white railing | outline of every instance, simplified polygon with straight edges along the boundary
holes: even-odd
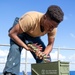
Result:
[[[56,47],[57,48],[52,48],[56,50],[57,50],[57,60],[59,60],[59,56],[60,50],[75,50],[75,48],[68,48]],[[26,70],[27,72],[26,67],[27,69],[27,64],[31,64],[33,63],[28,63],[27,60],[27,51],[25,49],[25,63],[21,63],[21,64],[25,64],[25,73],[27,73]],[[5,48],[5,46],[8,47],[11,45],[7,44],[0,44],[0,47],[4,46]],[[5,64],[5,62],[3,62],[1,63],[0,61],[0,64]],[[70,63],[73,64],[75,64],[75,62]]]

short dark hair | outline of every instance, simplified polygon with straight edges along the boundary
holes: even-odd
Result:
[[[48,14],[50,18],[58,23],[59,23],[64,20],[63,19],[64,14],[62,10],[59,6],[55,5],[52,5],[48,7],[46,14]]]

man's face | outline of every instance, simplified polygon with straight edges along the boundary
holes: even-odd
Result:
[[[57,23],[49,18],[50,17],[45,17],[43,20],[42,27],[43,25],[44,31],[49,32],[50,32],[59,25],[57,24],[59,23]]]

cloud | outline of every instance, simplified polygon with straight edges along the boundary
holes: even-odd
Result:
[[[73,62],[75,62],[75,54],[71,54],[73,55],[69,56],[69,60]]]
[[[0,48],[0,63],[2,62],[6,62],[6,60],[9,50],[1,50]],[[71,55],[67,58],[67,56],[62,55],[64,54],[59,54],[59,60],[65,60],[63,61],[67,60],[75,62],[75,54]],[[28,63],[33,62],[34,62],[33,59],[33,58],[32,54],[28,51],[27,52],[27,59]],[[26,50],[23,49],[21,55],[21,59],[22,57],[21,62],[25,63],[25,54]],[[57,53],[58,55],[57,51],[53,52],[52,51],[51,56],[52,60],[57,60]],[[4,68],[4,64],[0,64],[0,65],[0,71],[1,73]],[[21,64],[21,71],[25,69],[25,64]],[[29,67],[28,66],[28,68],[29,68]]]
[[[70,33],[70,36],[73,38],[75,38],[75,35],[72,33]]]
[[[22,50],[21,57],[23,59],[21,61],[23,61],[24,60],[25,63],[25,57],[27,55],[27,58],[29,60],[33,59],[33,57],[32,54],[29,51],[26,52],[26,50],[24,49]],[[9,51],[9,50],[0,50],[0,62],[5,62]],[[50,55],[51,55],[51,57],[53,60],[57,60],[57,54],[59,53],[56,51],[51,53]],[[65,55],[59,54],[59,58],[60,60],[66,60],[67,56],[64,56]],[[72,55],[71,56],[69,56],[69,58],[67,59],[72,60],[73,59],[74,60],[75,59],[75,54]],[[27,53],[27,54],[26,54]]]
[[[7,56],[8,50],[0,50],[0,56]]]
[[[6,62],[7,54],[8,54],[8,50],[0,50],[0,62]]]
[[[51,57],[53,60],[57,60],[57,58],[58,52],[56,51],[53,53],[51,53]],[[60,54],[59,55],[59,59],[61,60],[65,60],[66,58],[67,57]]]

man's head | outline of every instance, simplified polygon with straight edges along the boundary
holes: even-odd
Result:
[[[50,18],[58,23],[59,23],[64,20],[63,19],[64,14],[62,10],[59,6],[55,5],[51,5],[53,6],[49,6],[46,13]]]
[[[41,20],[42,24],[43,28],[44,26],[44,30],[51,31],[58,26],[58,24],[62,21],[63,21],[64,14],[62,10],[59,6],[55,5],[50,5],[52,6],[49,6],[44,16],[43,17],[42,22]]]

